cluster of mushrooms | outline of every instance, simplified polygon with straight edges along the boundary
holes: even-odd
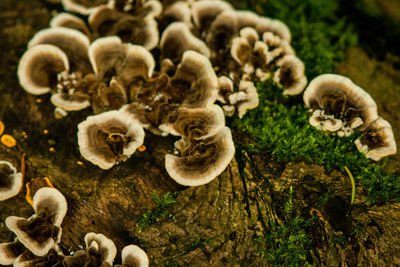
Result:
[[[103,267],[112,266],[117,253],[115,243],[102,234],[88,233],[84,237],[86,248],[69,254],[65,256],[59,246],[61,241],[62,231],[61,224],[67,212],[67,202],[64,196],[58,190],[53,187],[48,178],[35,178],[26,184],[27,192],[26,198],[28,202],[33,208],[35,213],[27,219],[22,217],[10,216],[6,218],[5,224],[16,236],[14,241],[5,243],[0,243],[0,265],[12,265],[16,267],[45,266],[55,266],[74,267],[81,266],[96,267],[101,266]],[[8,199],[18,194],[21,190],[23,183],[22,174],[16,171],[16,168],[6,161],[0,161],[0,176],[4,182],[1,188],[1,200]],[[122,266],[127,267],[144,267],[149,266],[149,260],[146,253],[139,247],[135,245],[129,245],[124,247],[121,254],[122,262]]]
[[[55,108],[55,117],[62,118],[70,112],[91,108],[94,114],[78,125],[78,141],[80,152],[84,158],[103,169],[108,169],[132,156],[143,143],[146,129],[154,134],[165,136],[169,134],[181,137],[175,144],[174,154],[167,154],[165,158],[166,171],[175,181],[185,186],[196,186],[208,183],[223,172],[232,159],[235,151],[230,128],[225,126],[225,116],[232,116],[236,113],[241,119],[248,110],[258,106],[256,83],[272,79],[274,83],[283,89],[283,94],[294,95],[302,93],[307,84],[303,63],[296,56],[290,44],[291,34],[287,26],[281,21],[261,16],[249,11],[235,10],[229,3],[218,0],[183,1],[133,0],[60,0],[66,11],[80,13],[79,17],[69,13],[60,13],[51,20],[49,28],[39,31],[28,44],[28,49],[19,62],[18,75],[21,86],[28,92],[35,95],[51,93],[51,101]],[[310,123],[320,129],[347,136],[357,128],[365,131],[361,139],[356,142],[358,149],[374,160],[395,152],[396,147],[390,125],[376,115],[376,105],[368,94],[345,78],[335,75],[322,75],[312,81],[304,94],[304,101],[312,110]],[[85,21],[81,15],[88,16]]]

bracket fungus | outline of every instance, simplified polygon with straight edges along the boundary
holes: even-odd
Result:
[[[364,131],[372,122],[378,118],[377,107],[371,96],[362,89],[356,85],[348,78],[334,74],[324,74],[313,79],[305,90],[303,97],[306,106],[311,108],[312,114],[310,118],[310,124],[320,129],[335,132],[340,136],[347,136],[353,133],[354,129],[358,128]]]
[[[139,247],[135,245],[130,245],[125,247],[124,247],[121,253],[122,262],[122,266],[127,267],[148,267],[149,265],[149,260],[147,255],[145,251]]]
[[[367,157],[375,161],[379,160],[383,157],[397,153],[397,148],[392,129],[391,125],[385,120],[379,117],[369,125],[367,129],[363,132],[361,137],[355,140],[356,148]]]
[[[109,2],[109,0],[61,0],[62,3],[65,9],[66,10],[79,13],[83,15],[87,15],[93,12],[96,8],[98,6]]]
[[[140,123],[133,118],[133,117],[121,112],[113,110],[89,117],[78,125],[78,139],[79,149],[83,157],[92,163],[97,165],[103,169],[108,169],[122,161],[126,160],[135,152],[137,148],[143,144],[144,138],[144,131]]]
[[[180,184],[187,186],[199,186],[210,182],[223,172],[234,156],[235,150],[230,129],[227,126],[215,135],[207,138],[190,141],[183,139],[178,143],[178,150],[180,147],[181,152],[180,156],[168,154],[165,157],[165,163],[166,169],[171,178]]]
[[[275,73],[273,78],[275,83],[280,87],[284,88],[283,94],[291,95],[295,95],[299,94],[303,91],[307,84],[307,79],[304,72],[305,68],[303,62],[293,55],[286,55],[276,64],[279,68]]]
[[[0,243],[0,264],[3,265],[9,265],[13,264],[18,257],[26,251],[26,249],[22,243],[21,244],[18,240],[14,240],[16,241],[5,243]]]
[[[9,162],[7,161],[0,161],[0,201],[6,200],[17,195],[21,190],[23,183],[23,177],[21,173],[17,172],[16,168]]]
[[[65,197],[56,189],[48,187],[45,187],[38,190],[34,196],[33,201],[33,207],[36,213],[28,219],[12,216],[6,218],[6,226],[16,234],[18,241],[24,245],[32,253],[37,256],[43,256],[47,254],[51,248],[56,248],[61,239],[61,224],[67,211],[67,203]]]

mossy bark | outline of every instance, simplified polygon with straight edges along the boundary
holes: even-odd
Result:
[[[17,140],[17,146],[10,149],[0,144],[0,159],[10,161],[18,167],[23,152],[27,154],[26,182],[35,177],[49,177],[51,182],[67,197],[69,208],[63,223],[62,249],[66,253],[76,250],[84,244],[84,235],[88,232],[103,233],[115,242],[119,251],[128,244],[139,244],[148,254],[153,265],[205,266],[266,266],[270,264],[258,253],[266,249],[265,244],[259,241],[270,232],[272,224],[286,224],[289,219],[284,209],[292,186],[293,214],[305,218],[312,218],[310,227],[305,229],[312,242],[307,261],[315,265],[340,266],[386,266],[400,264],[400,203],[368,204],[365,200],[363,190],[357,183],[355,203],[350,205],[351,183],[347,175],[335,171],[327,172],[323,167],[303,162],[280,163],[268,155],[252,154],[237,149],[236,157],[223,174],[207,185],[189,188],[178,185],[167,174],[164,167],[164,155],[173,151],[174,137],[159,137],[148,133],[145,141],[146,151],[136,153],[132,158],[108,171],[102,170],[83,159],[78,150],[76,137],[77,125],[89,115],[90,111],[72,113],[62,120],[54,119],[52,106],[48,96],[35,97],[26,93],[18,84],[16,70],[19,58],[25,50],[28,41],[38,29],[46,27],[51,16],[43,2],[30,0],[10,1],[0,3],[1,47],[0,118],[6,126],[5,133],[13,135]],[[160,195],[181,190],[176,202],[168,208],[168,214],[139,233],[135,220],[142,214],[155,207],[151,191]],[[34,211],[25,200],[25,189],[19,195],[0,204],[0,242],[12,241],[14,237],[4,224],[5,218],[12,215],[29,217]],[[351,74],[350,67],[360,63],[350,61],[342,65],[338,72]],[[252,142],[246,136],[234,131],[235,143]],[[398,167],[398,156],[388,164],[392,170]],[[396,134],[400,128],[397,115],[392,115],[394,122]],[[366,58],[362,68],[370,70],[371,59]],[[194,245],[198,239],[211,241],[200,245]],[[380,63],[374,62],[374,71],[379,71]],[[385,79],[393,82],[397,75]],[[385,110],[386,104],[380,104],[379,108]]]

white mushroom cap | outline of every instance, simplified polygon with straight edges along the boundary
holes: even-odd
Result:
[[[295,95],[299,94],[303,91],[307,84],[307,79],[304,72],[305,70],[304,63],[294,55],[285,55],[278,63],[279,69],[275,72],[274,77],[274,82],[279,86],[284,88],[283,94],[291,95]]]
[[[371,123],[362,136],[355,141],[357,148],[361,153],[365,154],[366,157],[376,161],[380,160],[383,157],[397,153],[397,148],[392,128],[389,122],[379,117],[378,119]]]
[[[239,86],[239,91],[245,93],[246,97],[244,101],[241,101],[237,107],[238,111],[238,115],[241,119],[247,111],[247,110],[255,108],[258,106],[259,102],[257,90],[253,83],[248,81],[241,80]]]
[[[261,35],[266,32],[271,32],[279,37],[289,43],[291,42],[291,34],[289,29],[288,26],[281,21],[276,19],[272,19],[265,17],[260,17],[256,26],[257,27],[255,27],[259,34]]]
[[[7,161],[0,161],[0,177],[1,181],[0,190],[0,201],[2,201],[8,199],[17,195],[20,191],[22,187],[23,183],[23,178],[21,173],[17,172],[16,168],[9,162]]]
[[[193,19],[195,26],[201,30],[204,30],[204,27],[209,27],[216,17],[222,12],[226,10],[233,10],[233,7],[228,3],[224,1],[214,0],[216,1],[210,0],[204,0],[202,1],[197,1],[193,3],[191,7],[191,11]]]
[[[67,210],[67,202],[63,194],[55,188],[47,187],[43,187],[38,190],[35,194],[33,198],[33,207],[36,213],[39,214],[44,211],[47,212],[51,211],[52,221],[55,226],[61,226],[62,221],[66,214]]]
[[[183,155],[179,157],[173,155],[167,154],[165,158],[166,168],[169,175],[178,183],[187,186],[199,186],[210,182],[223,172],[233,158],[235,150],[230,129],[226,127],[215,136],[202,140],[197,140],[192,144],[187,143],[185,149],[189,151],[183,151]]]
[[[80,151],[83,157],[92,163],[97,165],[103,169],[108,169],[119,162],[127,159],[135,152],[137,148],[143,144],[144,138],[144,131],[139,122],[137,121],[126,113],[113,110],[93,116],[89,116],[86,120],[78,125],[78,142]],[[112,145],[114,142],[107,139],[114,138],[113,135],[119,136],[124,140],[119,140],[124,143],[122,145],[118,140],[116,143],[118,151],[113,151]]]
[[[69,62],[65,53],[56,46],[43,44],[45,45],[39,45],[27,50],[19,61],[18,70],[18,77],[21,85],[29,94],[39,95],[47,93],[51,91],[52,81],[56,79],[58,73],[65,71],[69,71]]]
[[[225,76],[222,76],[218,77],[218,87],[219,89],[217,99],[220,102],[224,104],[227,104],[227,101],[226,96],[229,94],[234,92],[234,89],[233,82],[229,77]]]
[[[303,99],[307,107],[310,107],[314,110],[319,109],[332,108],[328,106],[333,104],[331,102],[335,101],[341,100],[343,104],[350,108],[350,112],[359,112],[356,117],[360,117],[364,122],[360,129],[360,130],[364,130],[370,123],[378,118],[377,107],[371,96],[361,88],[356,85],[349,79],[343,76],[335,74],[323,74],[313,79],[304,92]],[[343,106],[340,106],[340,112],[343,113]],[[326,102],[330,99],[333,99],[329,102]],[[335,115],[326,113],[324,113],[328,115]],[[343,118],[334,118],[338,120]]]
[[[241,29],[245,27],[250,27],[255,28],[258,23],[259,23],[260,17],[259,15],[254,12],[250,11],[242,10],[235,10],[235,14],[237,18],[238,22],[238,26],[240,30]]]
[[[75,99],[77,100],[72,99],[68,99],[64,98],[62,93],[56,93],[51,96],[51,103],[55,106],[64,110],[65,111],[77,111],[90,107],[91,104],[89,100],[85,99]]]
[[[0,244],[0,264],[3,265],[9,265],[13,264],[17,257],[25,251],[25,247],[17,240],[13,242],[3,243]]]
[[[163,6],[161,2],[157,0],[149,0],[143,3],[143,9],[148,9],[151,11],[145,16],[149,16],[156,17],[160,16],[163,10]]]
[[[197,139],[203,139],[207,138],[216,134],[220,131],[225,127],[225,117],[223,111],[221,107],[217,105],[210,105],[209,107],[203,108],[190,108],[180,107],[178,110],[178,115],[175,121],[170,123],[166,123],[159,126],[159,129],[170,134],[178,136],[185,136],[188,140]]]
[[[189,5],[186,1],[178,1],[167,7],[164,11],[159,22],[160,30],[164,30],[172,21],[180,21],[184,23],[190,28],[192,27],[191,16]]]
[[[49,23],[51,28],[52,27],[60,27],[71,28],[80,31],[89,37],[90,33],[90,32],[85,22],[81,19],[69,13],[67,13],[63,12],[58,14],[51,19]]]
[[[209,58],[210,56],[210,51],[206,44],[202,41],[194,36],[190,31],[188,27],[185,23],[181,22],[173,22],[166,28],[162,34],[160,43],[160,47],[161,53],[164,58],[169,58],[174,62],[180,59],[184,52],[190,50],[195,51]]]
[[[79,13],[83,15],[88,15],[92,13],[99,5],[104,4],[108,2],[108,0],[100,0],[90,1],[70,0],[61,0],[65,10]]]
[[[112,266],[113,264],[114,259],[117,253],[117,250],[115,245],[114,242],[102,234],[98,234],[94,233],[90,232],[92,233],[87,233],[85,236],[85,243],[87,248],[92,248],[96,250],[101,256],[102,258],[102,262],[106,263]]]
[[[342,121],[338,119],[335,119],[333,115],[325,115],[323,111],[324,110],[316,109],[312,114],[309,119],[309,122],[311,126],[315,127],[320,130],[332,132],[335,132],[342,128]]]
[[[149,265],[149,260],[145,251],[139,247],[135,245],[130,245],[125,247],[124,247],[121,253],[122,260],[122,264],[125,266],[132,267],[148,267]]]

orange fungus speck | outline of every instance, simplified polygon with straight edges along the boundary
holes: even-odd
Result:
[[[144,145],[143,145],[139,147],[138,146],[138,150],[141,152],[142,152],[146,150],[146,146]]]
[[[5,133],[2,137],[1,135],[1,140],[0,138],[2,144],[8,147],[14,147],[16,145],[16,141],[15,138],[10,135],[6,134]]]
[[[52,147],[50,147],[49,150],[51,152],[55,152],[55,149]]]
[[[44,134],[48,134],[48,130],[46,128],[43,132]]]
[[[0,135],[4,132],[5,126],[3,122],[1,120],[0,122]]]
[[[37,98],[36,101],[36,103],[41,103],[42,101],[42,99],[41,98]]]
[[[83,163],[84,162],[80,161],[75,162],[79,165],[83,165]]]

